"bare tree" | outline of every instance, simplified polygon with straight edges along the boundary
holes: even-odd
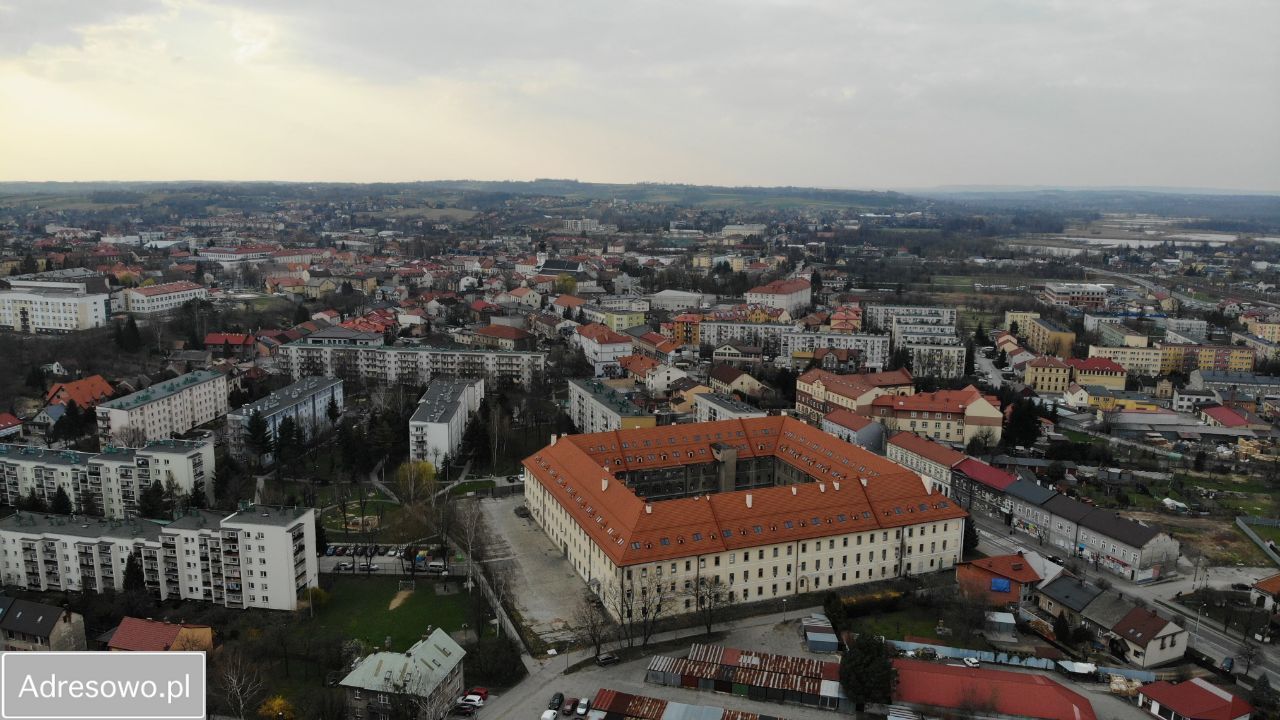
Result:
[[[125,447],[136,448],[143,447],[147,441],[147,433],[143,428],[130,425],[125,425],[112,434],[112,439],[118,446]]]
[[[411,506],[415,505],[425,497],[434,494],[438,487],[436,476],[436,469],[432,463],[425,461],[411,461],[401,464],[394,474],[396,490],[400,500],[405,504]]]
[[[729,587],[717,578],[700,577],[683,592],[687,597],[691,599],[696,610],[700,617],[708,635],[712,632],[712,628],[722,608],[728,605]]]
[[[584,643],[593,647],[595,655],[600,655],[604,644],[608,639],[610,629],[608,619],[602,609],[588,599],[584,598],[579,602],[572,619],[579,640]]]
[[[261,676],[257,668],[246,660],[238,650],[231,649],[225,653],[219,665],[215,680],[229,712],[241,720],[256,707],[264,688]]]
[[[483,559],[483,528],[484,524],[483,512],[477,499],[460,499],[455,502],[455,511],[458,523],[459,533],[459,538],[468,557],[468,585],[469,591],[474,582],[474,569],[477,563]]]

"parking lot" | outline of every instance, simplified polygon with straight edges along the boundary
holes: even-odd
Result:
[[[515,515],[515,508],[523,504],[522,494],[505,498],[480,500],[487,526],[491,529],[489,562],[499,563],[512,579],[512,597],[523,622],[544,641],[552,645],[572,639],[571,619],[580,599],[588,596],[585,584],[533,520]]]

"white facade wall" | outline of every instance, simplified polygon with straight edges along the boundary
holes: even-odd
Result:
[[[187,289],[156,295],[146,295],[133,288],[124,291],[125,307],[126,312],[138,314],[150,314],[168,312],[176,309],[190,300],[200,300],[207,299],[208,291],[205,287]]]
[[[301,342],[282,345],[278,351],[277,361],[296,380],[307,376],[320,375],[380,384],[391,383],[424,385],[437,375],[460,377],[482,377],[492,383],[512,382],[525,385],[545,369],[546,354],[539,352],[405,348],[389,348],[366,346],[309,344]]]
[[[125,428],[137,428],[143,431],[147,440],[169,438],[226,415],[229,411],[227,378],[220,373],[202,372],[185,375],[127,396],[102,403],[97,408],[99,439],[105,444],[112,444]],[[175,385],[182,386],[170,393],[165,389]]]
[[[75,291],[31,289],[0,290],[0,328],[33,333],[65,333],[106,326],[110,316],[110,296],[104,293],[87,294]]]
[[[779,357],[789,361],[792,355],[797,352],[810,352],[823,348],[857,350],[862,352],[865,366],[877,370],[883,368],[889,357],[890,339],[889,335],[857,333],[858,334],[807,332],[794,329],[781,335]]]
[[[448,415],[432,421],[409,420],[410,446],[410,459],[414,461],[429,461],[438,468],[445,456],[456,456],[460,451],[468,420],[472,414],[478,411],[485,395],[483,378],[466,384],[457,397],[457,401]]]

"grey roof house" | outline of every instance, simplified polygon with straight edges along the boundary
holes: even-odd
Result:
[[[346,690],[351,717],[374,718],[404,717],[414,720],[437,720],[445,716],[463,691],[462,660],[466,652],[443,630],[437,628],[428,636],[416,643],[403,653],[389,652],[376,652],[362,659],[338,684]]]

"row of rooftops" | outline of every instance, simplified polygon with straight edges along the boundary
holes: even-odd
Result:
[[[556,442],[524,461],[524,466],[574,518],[616,564],[627,565],[740,548],[883,529],[965,517],[965,511],[941,495],[932,495],[918,475],[863,449],[843,442],[792,418],[777,416],[572,436]],[[647,503],[618,480],[616,473],[713,462],[725,449],[735,449],[739,457],[771,457],[803,471],[815,481]]]
[[[166,398],[206,382],[226,378],[221,373],[209,370],[197,370],[122,397],[102,402],[98,407],[103,408],[129,411],[134,410],[144,405]]]
[[[310,510],[306,508],[257,505],[252,505],[231,513],[193,509],[172,522],[136,518],[123,520],[117,520],[85,516],[20,511],[0,520],[0,530],[28,534],[33,536],[46,534],[74,536],[89,539],[140,540],[158,540],[162,532],[173,530],[217,529],[226,525],[242,525],[284,527],[292,526]]]
[[[342,385],[341,379],[318,376],[309,376],[271,393],[267,396],[239,408],[229,413],[228,417],[240,417],[247,418],[255,414],[268,418],[301,403],[307,402],[316,395],[330,391],[333,387]]]
[[[600,381],[591,379],[569,379],[568,382],[590,396],[598,403],[624,417],[631,417],[649,414],[616,389]]]

